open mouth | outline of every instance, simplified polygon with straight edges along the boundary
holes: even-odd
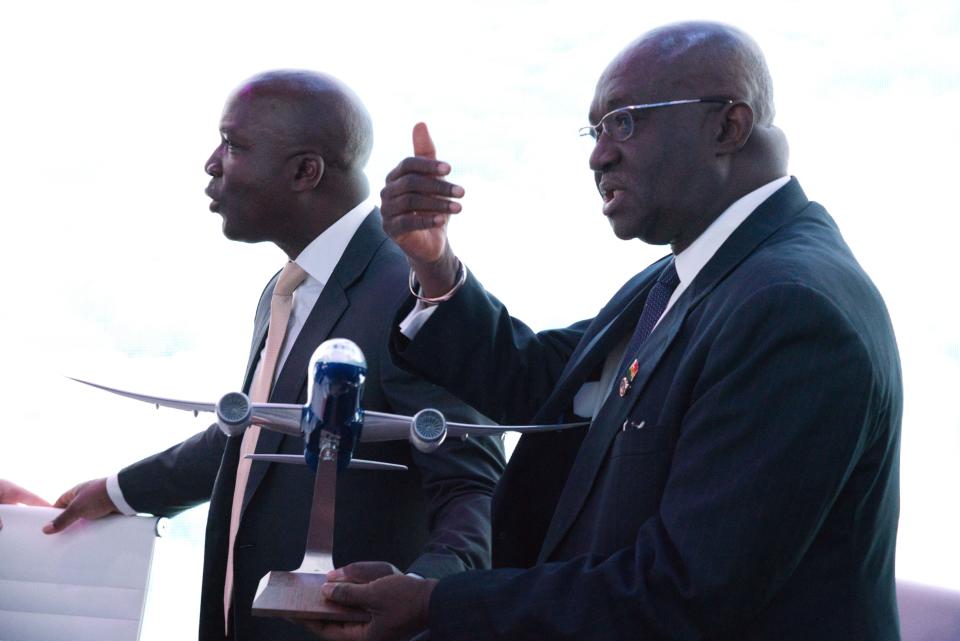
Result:
[[[603,202],[603,213],[608,216],[616,206],[617,202],[621,198],[623,191],[619,189],[602,189],[601,194]]]

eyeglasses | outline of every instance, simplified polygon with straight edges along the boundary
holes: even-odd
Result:
[[[634,124],[635,120],[634,112],[657,108],[677,105],[703,103],[733,104],[734,99],[712,96],[690,99],[686,99],[627,106],[616,109],[603,116],[597,125],[586,126],[579,129],[579,136],[590,136],[596,141],[602,132],[609,137],[618,142],[623,142],[631,138],[635,130]]]

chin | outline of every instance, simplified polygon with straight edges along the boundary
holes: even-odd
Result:
[[[637,221],[629,217],[624,216],[620,217],[615,216],[608,219],[612,230],[616,237],[621,240],[631,240],[637,238],[643,239],[642,231],[638,228]]]
[[[236,240],[234,231],[226,218],[224,217],[222,221],[221,230],[223,235],[228,239],[232,240]]]
[[[631,240],[638,237],[636,234],[627,229],[625,229],[615,223],[611,222],[611,226],[614,233],[617,238],[621,240]]]
[[[231,223],[228,218],[224,217],[222,223],[221,232],[228,240],[243,242],[247,240],[242,230],[237,228],[237,225]]]
[[[625,240],[637,239],[647,244],[654,245],[665,245],[670,243],[670,239],[666,237],[665,229],[658,229],[658,217],[648,212],[635,211],[628,214],[624,213],[609,218],[612,230],[618,239]]]
[[[263,242],[272,241],[272,237],[265,234],[258,234],[256,230],[230,225],[225,218],[222,227],[222,232],[225,238],[231,241],[253,244]]]

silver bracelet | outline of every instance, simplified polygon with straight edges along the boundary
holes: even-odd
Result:
[[[427,304],[436,304],[450,300],[464,284],[467,278],[468,271],[464,263],[458,259],[459,265],[457,276],[457,281],[451,289],[443,295],[433,298],[422,296],[417,292],[415,271],[412,268],[409,273],[408,284],[410,292],[416,299]]]

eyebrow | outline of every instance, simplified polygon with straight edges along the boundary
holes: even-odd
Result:
[[[608,112],[599,112],[599,110],[594,111],[596,107],[592,106],[588,112],[588,121],[593,125],[597,124],[600,118]]]
[[[597,121],[604,116],[611,112],[626,106],[633,105],[638,103],[627,100],[617,94],[613,98],[605,101],[605,109],[597,115]],[[588,121],[594,124],[594,110],[592,106],[588,114]]]
[[[234,139],[242,140],[243,138],[233,126],[229,125],[220,127],[219,132],[224,139],[228,137]]]
[[[634,104],[638,104],[632,101],[624,99],[620,96],[616,96],[606,102],[607,107],[604,113],[608,113],[615,110],[627,105]]]

